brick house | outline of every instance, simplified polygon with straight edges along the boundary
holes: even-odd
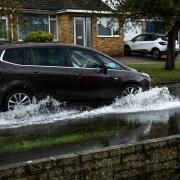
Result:
[[[29,33],[33,31],[42,30],[49,32],[53,34],[54,41],[62,43],[66,43],[80,45],[93,48],[103,52],[112,56],[119,56],[123,55],[123,41],[124,36],[123,29],[120,29],[118,22],[112,21],[111,14],[108,7],[100,0],[40,0],[39,1],[33,0],[18,0],[21,4],[23,8],[23,12],[21,14],[18,18],[17,29],[15,36],[17,41],[23,41],[23,38]],[[8,18],[4,16],[0,18],[4,28],[8,31]],[[1,40],[7,40],[8,37],[0,37]]]

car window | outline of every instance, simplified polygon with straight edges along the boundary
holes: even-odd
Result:
[[[98,53],[96,53],[97,57],[101,60],[101,62],[107,66],[109,70],[110,69],[123,70],[124,70],[124,68],[120,66],[120,65],[113,61],[109,58]]]
[[[153,41],[154,40],[153,35],[149,34],[148,33],[145,37],[144,41]]]
[[[138,36],[134,38],[133,37],[133,41],[144,41],[145,39],[145,35],[142,35]]]
[[[161,37],[160,35],[156,34],[153,35],[154,40],[156,40]]]
[[[28,48],[26,49],[25,62],[26,65],[34,65],[51,66],[66,66],[65,55],[64,57],[64,52],[63,48],[59,47],[40,47],[37,47],[33,48]]]
[[[103,63],[100,63],[96,57],[89,51],[85,49],[75,48],[70,48],[69,51],[71,53],[69,53],[71,61],[74,67],[87,68],[94,68],[98,67]]]
[[[23,64],[24,50],[23,48],[15,48],[13,49],[6,49],[3,57],[3,60],[11,63],[18,64]]]

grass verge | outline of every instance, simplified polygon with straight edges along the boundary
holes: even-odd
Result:
[[[177,62],[176,63],[176,68],[173,70],[165,70],[164,65],[165,67],[165,63],[163,62],[151,64],[128,64],[128,66],[133,68],[141,72],[144,72],[150,75],[152,83],[153,84],[160,84],[164,83],[175,82],[180,81],[180,61],[179,61]]]
[[[109,124],[110,123],[106,124],[100,124],[98,125],[96,124],[88,126],[87,125],[83,126],[82,124],[77,127],[60,130],[51,134],[52,135],[36,134],[30,135],[22,137],[18,137],[11,135],[9,135],[5,134],[0,136],[0,155],[2,155],[8,153],[19,152],[42,148],[46,148],[58,145],[64,145],[64,144],[80,142],[89,140],[102,139],[118,135],[125,134],[129,132],[138,127],[139,127],[139,124],[119,124],[115,123]]]

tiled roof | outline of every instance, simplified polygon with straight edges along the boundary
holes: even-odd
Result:
[[[102,10],[104,11],[109,10],[109,7],[104,3],[100,0],[18,0],[22,5],[24,9],[29,9],[46,10],[55,11],[59,10],[72,9],[89,10]]]

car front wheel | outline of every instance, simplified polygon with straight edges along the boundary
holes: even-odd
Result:
[[[141,89],[141,87],[137,85],[133,84],[130,84],[126,86],[122,89],[121,93],[121,97],[124,97],[131,94],[135,94],[134,95],[138,93]]]
[[[30,105],[32,102],[32,95],[29,93],[24,91],[18,90],[20,91],[15,91],[11,93],[8,95],[7,96],[5,99],[4,108],[6,110],[14,110],[15,106],[20,105]]]

